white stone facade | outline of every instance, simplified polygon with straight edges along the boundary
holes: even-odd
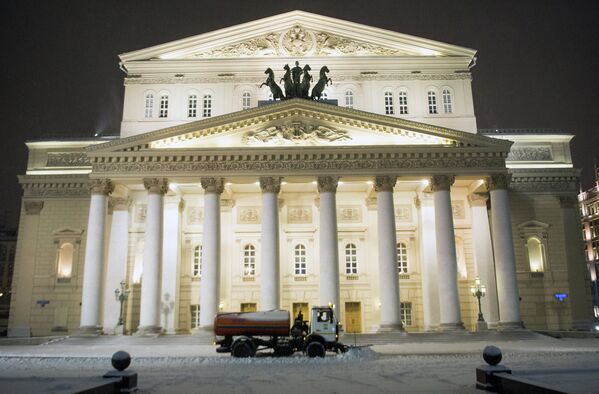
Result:
[[[489,291],[482,305],[489,328],[560,328],[583,327],[591,316],[588,288],[571,199],[576,197],[578,172],[572,168],[568,144],[572,136],[561,133],[477,131],[472,98],[470,68],[476,51],[307,13],[293,12],[122,55],[122,67],[127,73],[121,138],[99,140],[30,142],[28,172],[19,178],[24,190],[8,335],[46,335],[59,330],[84,334],[115,333],[119,305],[113,293],[123,279],[131,290],[124,308],[125,332],[143,335],[186,333],[199,328],[210,329],[216,311],[284,308],[292,311],[333,302],[347,331],[365,332],[475,329],[478,309],[469,289],[478,275]],[[339,106],[303,99],[292,99],[257,107],[258,100],[268,100],[268,88],[257,89],[268,66],[281,78],[283,65],[297,62],[311,65],[315,83],[321,66],[327,65],[334,83],[325,91]],[[568,293],[567,301],[557,302],[554,293]],[[529,252],[538,240],[543,255]],[[542,266],[530,263],[540,255]]]

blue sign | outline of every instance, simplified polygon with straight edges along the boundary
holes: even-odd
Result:
[[[567,293],[555,293],[554,296],[559,302],[563,302],[567,299],[568,295]]]
[[[48,300],[37,300],[36,303],[42,307],[44,307],[51,302]]]

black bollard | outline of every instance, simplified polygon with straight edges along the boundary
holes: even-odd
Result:
[[[493,374],[502,373],[512,374],[511,370],[504,366],[499,364],[502,358],[501,350],[495,346],[489,345],[484,348],[483,353],[483,359],[489,365],[482,365],[476,368],[476,388],[482,390],[497,392],[497,388],[494,383]]]
[[[106,378],[117,378],[121,380],[117,382],[119,392],[124,393],[135,391],[137,390],[137,373],[131,370],[125,371],[131,363],[131,358],[130,354],[124,351],[118,351],[113,354],[111,360],[112,366],[116,369],[106,373],[103,377]]]

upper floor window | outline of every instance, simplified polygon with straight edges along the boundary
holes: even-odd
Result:
[[[354,94],[352,90],[347,90],[345,93],[345,107],[348,108],[353,108],[354,104]]]
[[[193,118],[197,117],[197,95],[193,94],[188,96],[188,117]]]
[[[453,111],[452,100],[452,96],[451,91],[447,88],[445,88],[442,93],[443,99],[444,113],[452,113]]]
[[[302,244],[297,244],[294,249],[294,274],[297,276],[301,276],[306,275],[306,247]]]
[[[397,261],[398,273],[400,274],[404,274],[408,273],[408,261],[407,246],[404,242],[400,242],[396,244]]]
[[[65,242],[60,245],[58,253],[57,276],[59,281],[63,280],[67,280],[71,278],[72,270],[73,266],[74,246],[71,242]]]
[[[399,94],[399,114],[403,115],[408,114],[408,98],[407,91],[400,91]]]
[[[358,274],[358,269],[357,249],[355,244],[351,243],[345,246],[345,261],[346,265],[345,270],[347,275],[353,275]]]
[[[251,106],[251,94],[248,92],[244,92],[242,96],[242,109],[245,110],[250,108]]]
[[[202,246],[200,245],[196,245],[193,250],[192,267],[192,276],[196,277],[200,277],[201,275],[202,261]]]
[[[388,115],[393,115],[394,113],[393,93],[389,91],[386,91],[384,95],[385,114]]]
[[[437,101],[436,92],[432,90],[428,90],[428,113],[431,114],[436,114],[438,113],[437,106]]]
[[[167,118],[168,116],[169,102],[169,96],[165,94],[160,96],[159,118]]]
[[[526,244],[528,252],[529,263],[531,272],[543,272],[545,264],[544,257],[543,243],[536,237],[531,237],[527,240]]]
[[[249,244],[244,247],[243,254],[243,276],[247,277],[251,277],[255,276],[256,262],[256,251],[254,245]]]
[[[153,116],[154,99],[154,95],[152,93],[148,93],[145,98],[145,106],[144,117],[147,118],[152,118]]]
[[[203,96],[203,117],[211,117],[212,113],[212,96],[208,94],[207,94]]]

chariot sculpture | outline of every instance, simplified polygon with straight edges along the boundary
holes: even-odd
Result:
[[[301,68],[298,61],[296,61],[292,69],[287,63],[284,67],[285,73],[278,83],[283,83],[283,90],[276,82],[273,71],[270,67],[266,69],[264,73],[268,75],[267,79],[259,87],[268,86],[272,94],[273,100],[282,100],[294,98],[299,98],[317,100],[322,100],[323,92],[327,85],[332,84],[332,79],[326,75],[330,72],[327,66],[323,66],[320,70],[319,74],[319,78],[310,95],[310,85],[314,78],[310,75],[311,68],[308,64]]]

